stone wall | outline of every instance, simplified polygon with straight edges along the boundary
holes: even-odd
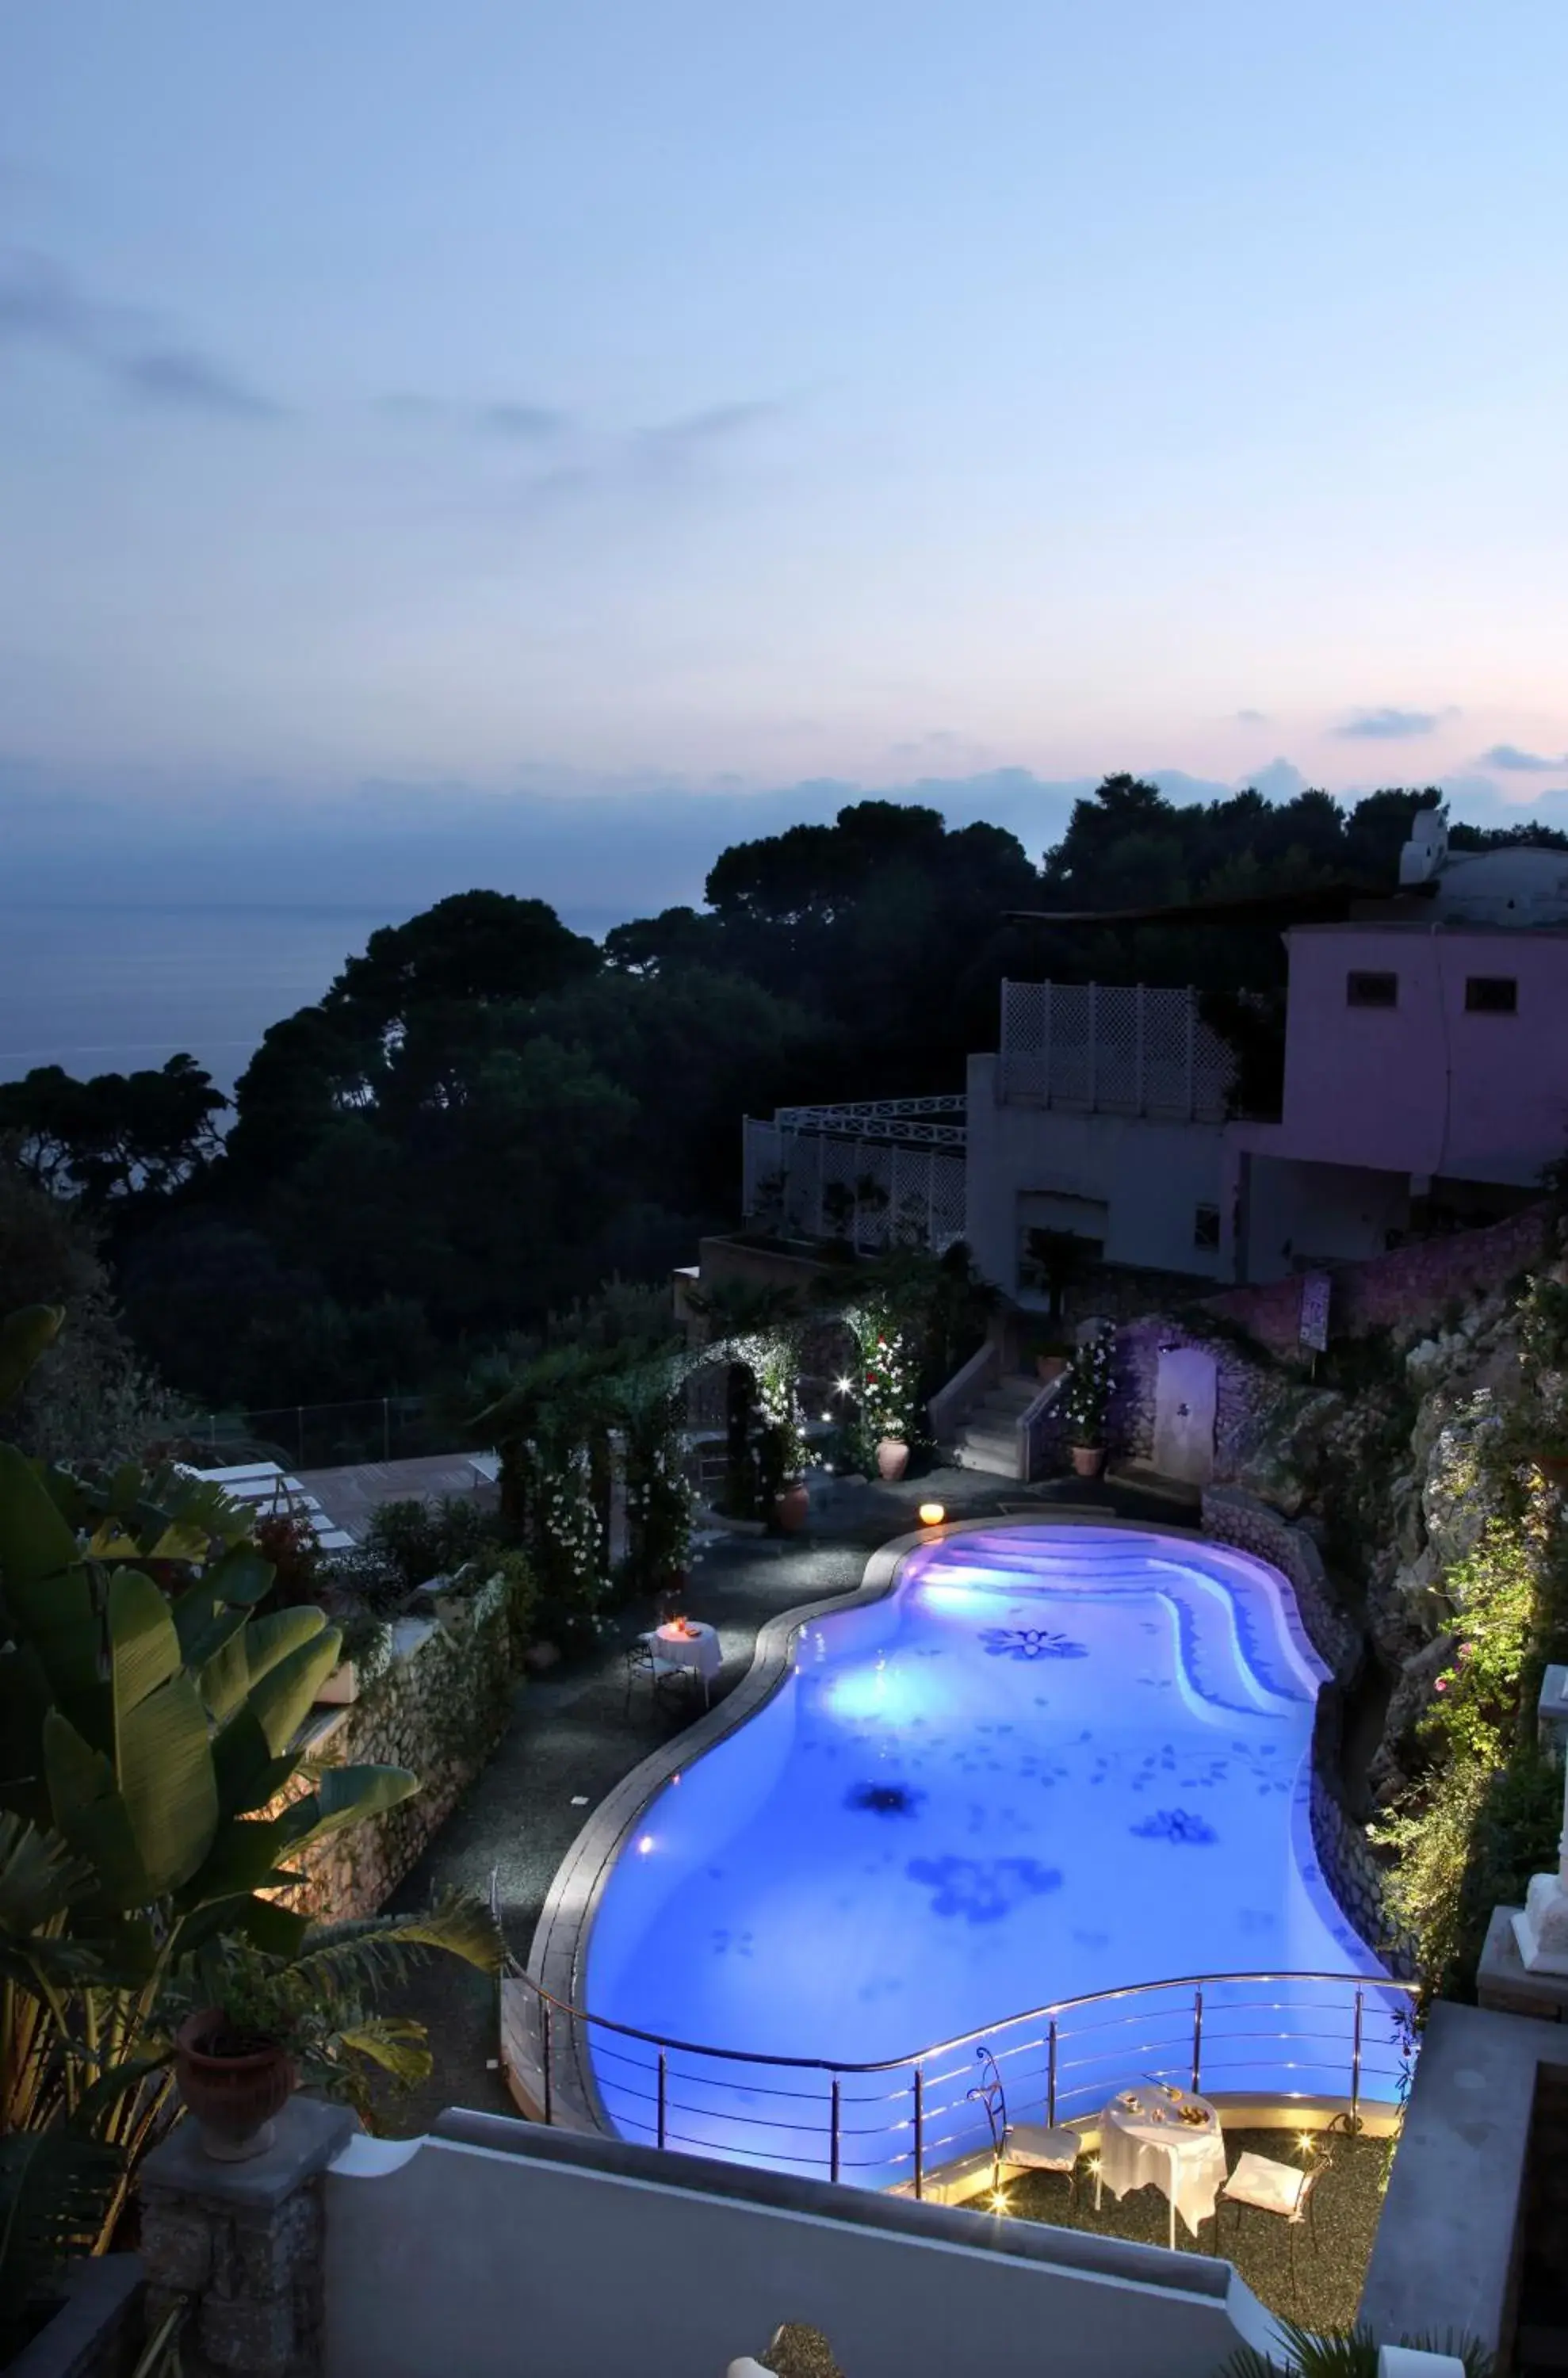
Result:
[[[407,1768],[421,1778],[421,1791],[398,1808],[311,1844],[295,1862],[306,1879],[283,1898],[320,1920],[337,1921],[375,1914],[415,1864],[492,1753],[506,1726],[513,1673],[510,1597],[500,1577],[455,1606],[444,1619],[402,1619],[395,1624],[392,1664],[353,1704],[319,1714],[306,1731],[308,1759],[332,1766],[389,1764]],[[296,1778],[287,1797],[310,1788],[308,1780]]]
[[[1123,1458],[1148,1463],[1152,1455],[1158,1365],[1160,1351],[1192,1346],[1212,1355],[1216,1368],[1215,1472],[1222,1479],[1234,1474],[1260,1437],[1279,1398],[1281,1382],[1260,1364],[1255,1355],[1165,1315],[1153,1315],[1122,1328],[1117,1337],[1116,1380],[1112,1413],[1113,1445]]]
[[[1346,1814],[1333,1786],[1340,1771],[1341,1697],[1360,1666],[1365,1652],[1361,1632],[1339,1607],[1328,1581],[1321,1555],[1311,1536],[1258,1499],[1230,1485],[1206,1488],[1201,1505],[1204,1531],[1212,1539],[1251,1553],[1278,1569],[1292,1583],[1304,1629],[1333,1676],[1320,1693],[1313,1747],[1309,1812],[1313,1845],[1323,1878],[1357,1936],[1380,1951],[1396,1978],[1416,1977],[1415,1942],[1393,1930],[1385,1908],[1381,1867],[1364,1830]]]
[[[1206,1536],[1253,1554],[1279,1570],[1292,1584],[1305,1631],[1316,1651],[1341,1688],[1354,1678],[1364,1653],[1360,1632],[1340,1607],[1330,1587],[1321,1555],[1309,1534],[1253,1496],[1234,1486],[1216,1484],[1203,1490],[1201,1520]]]
[[[1538,1204],[1490,1227],[1431,1239],[1333,1271],[1329,1326],[1333,1337],[1359,1336],[1382,1326],[1408,1334],[1428,1328],[1454,1300],[1469,1300],[1540,1262],[1553,1227],[1550,1208]],[[1225,1291],[1203,1301],[1203,1310],[1238,1324],[1260,1343],[1277,1351],[1295,1351],[1298,1343],[1301,1279],[1293,1278]]]

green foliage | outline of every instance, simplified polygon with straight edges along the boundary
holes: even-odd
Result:
[[[85,2237],[87,2188],[97,2190],[93,2244],[106,2243],[136,2160],[153,2135],[167,2096],[165,1995],[175,1971],[216,1935],[246,1933],[281,1955],[296,1950],[305,1924],[264,1894],[296,1880],[288,1861],[315,1840],[395,1805],[416,1788],[416,1779],[394,1768],[333,1769],[280,1806],[302,1765],[296,1737],[340,1645],[319,1609],[259,1612],[273,1573],[246,1535],[246,1517],[207,1483],[130,1463],[92,1481],[30,1463],[15,1447],[0,1445],[0,1936],[5,1941],[4,2044],[7,2153],[10,2235],[41,2237],[35,2197],[54,2189],[72,2243]]]
[[[313,1926],[288,1957],[265,1950],[241,1935],[211,1941],[172,1979],[161,2012],[170,2031],[198,2010],[219,2010],[230,2044],[218,2052],[235,2053],[267,2043],[284,2047],[296,2062],[301,2086],[352,2104],[368,2122],[374,2117],[374,2084],[386,2079],[404,2090],[429,2075],[431,2060],[424,2026],[408,2019],[378,2013],[374,2004],[385,1989],[402,1985],[433,1952],[451,1954],[492,1976],[500,1971],[502,1943],[488,1907],[470,1894],[452,1892],[423,1915],[382,1916],[332,1926]]]
[[[1539,1465],[1568,1435],[1568,1387],[1562,1369],[1568,1340],[1568,1291],[1545,1276],[1531,1281],[1519,1306],[1522,1371],[1518,1393],[1497,1403],[1484,1394],[1472,1407],[1469,1440],[1451,1456],[1445,1489],[1450,1500],[1482,1515],[1470,1548],[1447,1565],[1435,1589],[1441,1628],[1453,1639],[1453,1657],[1438,1677],[1419,1730],[1429,1769],[1374,1832],[1373,1838],[1394,1855],[1386,1887],[1389,1910],[1420,1942],[1422,1972],[1430,1989],[1453,1993],[1467,1989],[1491,1907],[1521,1899],[1529,1875],[1552,1865],[1562,1805],[1561,1781],[1536,1743],[1533,1711],[1544,1665],[1568,1653],[1568,1531],[1561,1496]]]
[[[1338,2327],[1315,2336],[1294,2321],[1283,2318],[1276,2324],[1289,2358],[1282,2363],[1250,2348],[1240,2350],[1225,2363],[1218,2378],[1378,2378],[1380,2345],[1370,2329],[1362,2326]],[[1433,2354],[1445,2354],[1462,2361],[1466,2378],[1494,2378],[1495,2365],[1490,2351],[1475,2337],[1450,2332],[1438,2336],[1428,2332],[1402,2336],[1399,2342],[1406,2348]]]
[[[481,1559],[499,1540],[495,1517],[468,1497],[451,1495],[435,1500],[400,1499],[380,1505],[372,1514],[352,1568],[353,1579],[378,1608],[400,1603],[419,1586],[438,1577],[450,1577],[468,1564]]]
[[[0,1084],[0,1137],[8,1137],[23,1170],[39,1184],[58,1193],[76,1195],[100,1207],[115,1200],[165,1197],[212,1161],[222,1146],[214,1118],[230,1104],[193,1058],[184,1053],[170,1058],[162,1069],[76,1080],[56,1064],[32,1070],[19,1081]]]
[[[854,1387],[864,1440],[865,1466],[871,1467],[876,1445],[885,1438],[908,1445],[917,1439],[921,1425],[918,1354],[901,1325],[899,1313],[891,1295],[874,1295],[846,1306],[843,1316],[854,1336],[860,1366]]]

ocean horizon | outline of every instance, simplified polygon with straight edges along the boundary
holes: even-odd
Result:
[[[417,910],[356,904],[0,903],[0,1080],[18,1079],[35,1067],[56,1064],[77,1076],[161,1066],[172,1055],[187,1051],[228,1095],[270,1026],[320,998],[349,956],[361,951],[377,927],[404,921]],[[626,913],[616,909],[562,908],[558,912],[572,930],[599,938]]]

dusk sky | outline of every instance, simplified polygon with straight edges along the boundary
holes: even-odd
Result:
[[[643,864],[619,827],[641,813],[719,847],[754,794],[765,827],[857,786],[955,780],[954,807],[1005,815],[1043,847],[1073,786],[1120,767],[1273,789],[1443,781],[1464,816],[1568,818],[1567,11],[1559,0],[1105,0],[953,6],[377,0],[214,7],[210,0],[11,2],[0,25],[0,851],[64,855],[83,825],[212,847],[276,837],[279,819],[365,835],[484,836],[516,795],[561,856],[611,875]]]

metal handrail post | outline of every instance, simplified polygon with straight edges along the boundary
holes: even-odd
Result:
[[[840,2082],[838,2074],[834,2072],[831,2087],[830,2127],[830,2180],[836,2183],[839,2179],[840,2147]]]
[[[1047,2108],[1047,2126],[1055,2128],[1057,2072],[1057,2026],[1055,2019],[1051,2019],[1048,2031]]]
[[[1191,2088],[1195,2095],[1200,2089],[1203,2016],[1203,1990],[1200,1985],[1194,1991],[1194,2020],[1191,2072]]]
[[[916,2064],[913,2074],[913,2166],[914,2193],[917,2200],[923,2198],[923,2078],[922,2069]]]
[[[543,2000],[542,2007],[543,2119],[547,2127],[552,2122],[552,2087],[551,2075],[552,2055],[552,2009],[549,2000]]]
[[[1353,2132],[1359,2131],[1358,2111],[1363,2048],[1363,2034],[1364,1989],[1358,1987],[1355,1994],[1351,2085],[1350,2125]]]
[[[662,2047],[658,2053],[657,2074],[657,2145],[662,2150],[666,2145],[668,2089],[667,2052]]]

